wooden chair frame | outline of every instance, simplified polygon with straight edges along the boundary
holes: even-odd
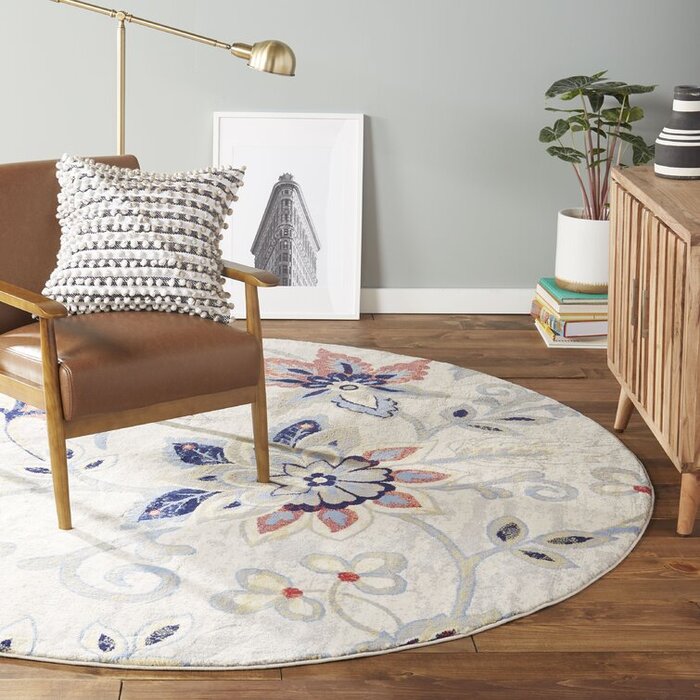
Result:
[[[34,315],[39,319],[43,383],[39,385],[16,376],[0,372],[0,392],[33,406],[45,410],[54,494],[59,528],[66,530],[72,528],[67,462],[66,439],[245,404],[251,404],[255,455],[258,482],[269,483],[269,454],[264,362],[262,347],[262,334],[257,287],[275,287],[279,279],[270,272],[224,261],[223,276],[245,284],[246,306],[246,331],[258,339],[260,346],[260,370],[257,385],[217,393],[196,396],[124,411],[85,416],[68,421],[64,417],[59,380],[59,369],[54,326],[54,321],[68,315],[66,308],[61,304],[42,295],[0,280],[0,302]]]

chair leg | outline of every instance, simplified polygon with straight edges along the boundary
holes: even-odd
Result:
[[[269,441],[267,415],[267,407],[264,372],[258,384],[255,402],[251,404],[254,439],[255,454],[257,467],[257,480],[261,483],[270,483],[269,468]]]
[[[43,383],[50,459],[55,501],[59,528],[65,530],[72,529],[69,491],[63,408],[59,384],[57,351],[53,320],[40,318],[39,322],[40,330]]]
[[[46,416],[53,488],[59,528],[63,530],[70,530],[72,525],[69,490],[65,436],[62,417],[51,410],[47,410]]]

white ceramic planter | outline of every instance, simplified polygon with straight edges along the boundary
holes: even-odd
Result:
[[[557,284],[561,287],[569,290],[587,293],[606,293],[608,284],[609,235],[610,227],[609,221],[590,220],[582,218],[582,209],[563,209],[558,214],[555,274]]]

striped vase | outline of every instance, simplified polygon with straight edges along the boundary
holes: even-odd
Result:
[[[655,143],[655,173],[663,177],[679,179],[700,179],[700,86],[683,85],[674,87],[673,112],[668,123],[663,129]]]

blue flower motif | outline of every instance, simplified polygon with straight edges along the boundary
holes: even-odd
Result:
[[[300,510],[311,512],[323,509],[341,509],[351,505],[358,505],[366,501],[379,499],[387,493],[394,490],[392,470],[385,467],[378,466],[379,462],[351,455],[334,465],[325,460],[317,460],[307,465],[285,463],[282,468],[283,473],[274,475],[271,480],[278,485],[273,494],[292,497],[285,507],[289,511]]]

